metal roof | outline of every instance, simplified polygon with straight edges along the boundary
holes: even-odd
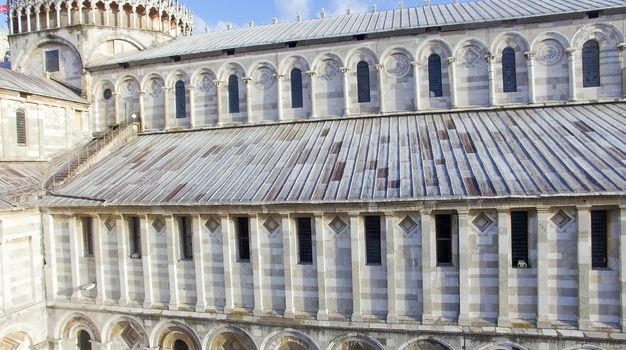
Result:
[[[297,41],[301,41],[396,31],[401,30],[471,24],[579,12],[622,7],[626,6],[626,0],[556,0],[552,1],[538,0],[515,1],[509,0],[479,0],[481,1],[460,2],[354,14],[312,19],[295,22],[271,24],[251,27],[246,27],[179,38],[143,51],[97,62],[92,67],[179,56],[237,48],[261,46]]]
[[[18,72],[8,69],[0,68],[0,89],[4,89],[53,98],[87,104],[88,102],[71,90],[61,84],[49,79],[44,79]]]
[[[47,170],[47,163],[43,162],[0,162],[0,210],[4,210],[19,207],[25,202],[35,200],[42,186],[42,182]]]
[[[100,200],[105,205],[222,205],[419,200],[528,197],[571,195],[623,194],[626,190],[626,103],[436,113],[419,115],[349,118],[143,135],[75,179],[58,193],[83,198],[80,202],[71,198],[53,197],[48,201],[51,206],[91,206],[103,204],[84,200]]]

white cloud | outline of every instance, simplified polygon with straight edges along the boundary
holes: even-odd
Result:
[[[294,21],[298,12],[299,12],[304,19],[310,18],[311,10],[311,0],[274,0],[275,5],[278,11],[278,16],[281,20]]]
[[[363,0],[332,0],[332,6],[333,6],[329,12],[332,15],[340,15],[345,14],[347,9],[351,9],[351,13],[358,13],[365,12],[368,7],[368,2]]]
[[[219,20],[216,22],[212,23],[208,23],[208,28],[210,32],[214,32],[225,31],[229,25],[233,27],[234,28],[238,27],[235,23],[230,21]],[[201,30],[202,33],[204,33],[204,26]]]

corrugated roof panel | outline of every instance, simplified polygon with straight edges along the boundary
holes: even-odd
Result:
[[[0,68],[0,89],[22,92],[41,96],[55,98],[63,100],[83,103],[87,103],[87,101],[68,88],[50,79],[44,79],[3,68]]]

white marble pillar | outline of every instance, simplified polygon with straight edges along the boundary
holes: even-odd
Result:
[[[363,316],[361,304],[362,294],[362,281],[361,281],[364,262],[364,248],[363,231],[361,226],[359,213],[352,212],[350,214],[350,228],[351,250],[352,289],[353,299],[353,311],[351,319],[353,321],[363,321]]]
[[[98,9],[96,5],[92,3],[92,5],[90,9],[91,24],[96,24],[96,16],[98,12]]]
[[[56,222],[55,218],[52,214],[46,213],[43,215],[44,225],[44,237],[46,249],[45,250],[46,264],[44,268],[47,277],[45,282],[48,299],[49,301],[53,301],[57,299],[58,291],[58,276],[57,253],[56,239],[55,222]]]
[[[214,82],[216,90],[216,101],[217,107],[216,105],[217,111],[217,123],[218,125],[223,122],[222,100],[221,86],[223,85],[223,81],[215,80]]]
[[[17,14],[16,18],[18,23],[18,33],[22,33],[23,32],[22,27],[22,22],[21,17],[23,10],[23,8],[19,7],[21,8],[18,8]]]
[[[231,218],[227,215],[223,215],[221,219],[222,242],[223,252],[223,258],[224,280],[225,286],[224,293],[225,301],[224,314],[228,315],[233,313],[234,304],[233,283],[231,274],[233,261],[236,255],[234,250],[236,246],[233,225],[231,222]]]
[[[414,88],[415,108],[416,112],[422,109],[421,98],[421,94],[420,77],[419,79],[421,64],[417,61],[412,61],[411,64],[413,68]]]
[[[340,70],[342,74],[343,80],[343,95],[344,107],[344,111],[343,115],[348,117],[351,113],[350,112],[350,105],[349,84],[349,75],[350,69],[346,67],[341,67]]]
[[[316,90],[315,78],[316,72],[314,71],[307,71],[306,74],[308,76],[310,85],[310,93],[311,113],[310,118],[316,118],[317,116],[316,100],[315,96]]]
[[[315,238],[317,270],[318,298],[318,307],[317,320],[321,321],[325,321],[329,319],[327,296],[327,290],[326,285],[327,281],[326,276],[326,259],[330,238],[326,236],[328,235],[325,221],[325,217],[323,213],[315,213],[314,217],[315,231]]]
[[[56,16],[56,20],[57,28],[61,28],[61,7],[60,3],[56,3],[58,4],[55,4]]]
[[[536,103],[536,88],[534,70],[534,64],[535,52],[527,52],[523,54],[525,55],[527,67],[528,83],[529,103],[532,104]]]
[[[26,20],[27,32],[31,32],[31,19],[30,21],[32,8],[33,7],[29,6],[26,9]]]
[[[82,24],[81,25],[84,23],[83,14],[83,5],[82,0],[80,0],[77,2],[78,18],[78,24]]]
[[[243,79],[245,84],[246,104],[246,113],[247,123],[254,123],[257,119],[253,117],[252,110],[252,95],[251,97],[253,80],[251,77],[246,77]]]
[[[549,216],[550,212],[548,207],[537,207],[537,269],[537,328],[551,328],[549,309],[553,301],[549,299],[553,293],[548,282],[549,278],[549,263],[548,258],[551,254],[550,243],[550,227]]]
[[[277,96],[278,101],[277,103],[278,121],[280,121],[284,120],[284,106],[283,95],[284,95],[282,82],[284,79],[285,75],[283,74],[276,74]]]
[[[72,9],[71,2],[66,2],[67,16],[67,26],[71,26],[72,24]]]
[[[164,98],[164,129],[167,130],[170,128],[170,112],[169,108],[170,102],[170,87],[165,87],[163,88]]]
[[[509,270],[512,264],[510,238],[510,210],[506,209],[498,209],[498,271],[499,313],[497,323],[499,327],[510,327],[511,325],[509,309]]]
[[[9,29],[8,27],[9,34],[15,34],[13,30],[13,19],[15,15],[15,11],[11,9],[9,12],[8,17],[9,25]]]
[[[423,210],[420,212],[421,218],[421,229],[422,231],[421,252],[422,294],[422,302],[423,306],[422,311],[422,324],[432,324],[434,320],[433,313],[433,302],[432,298],[433,290],[433,285],[436,266],[436,243],[435,226],[433,222],[432,214],[430,210]]]
[[[376,64],[375,67],[377,71],[378,79],[379,101],[379,113],[385,113],[385,102],[384,79],[384,65],[382,64]]]
[[[79,268],[82,254],[81,253],[82,229],[79,229],[79,219],[75,216],[71,216],[69,220],[70,255],[70,260],[73,292],[71,297],[72,301],[76,302],[80,301],[81,296],[81,287],[84,281],[81,277]]]
[[[462,326],[470,326],[470,308],[472,288],[470,276],[471,262],[471,258],[477,254],[474,251],[475,246],[474,231],[470,226],[469,221],[469,210],[457,210],[458,222],[458,235],[459,257],[459,309],[458,324]]]
[[[251,259],[250,263],[252,264],[254,292],[254,304],[253,315],[258,316],[264,315],[265,311],[264,304],[265,286],[267,282],[263,272],[263,268],[266,260],[265,255],[261,250],[261,240],[260,219],[258,215],[250,217],[250,241]]]
[[[617,45],[620,54],[621,82],[622,93],[622,97],[626,98],[626,42],[624,42]]]
[[[137,6],[138,5],[134,4],[132,6],[132,29],[138,29],[138,21]]]
[[[38,5],[35,10],[35,18],[36,22],[35,27],[37,31],[40,31],[41,29],[40,15],[41,7]]]
[[[130,253],[129,244],[130,239],[129,238],[128,225],[122,216],[115,216],[110,219],[115,221],[115,229],[117,236],[117,241],[118,263],[120,283],[120,294],[119,305],[123,307],[129,305],[129,276],[128,269]]]
[[[193,128],[197,127],[196,115],[195,104],[195,87],[194,85],[190,85],[188,89],[189,99],[189,107],[190,127]]]
[[[622,333],[626,333],[626,205],[622,205],[619,209],[619,255],[620,291],[620,322]]]
[[[580,330],[591,330],[592,326],[590,319],[590,303],[589,305],[590,289],[591,255],[591,211],[589,206],[577,206],[577,223],[578,235],[577,254],[578,276],[578,326]]]
[[[115,125],[119,125],[122,121],[121,114],[121,108],[120,104],[121,98],[119,93],[114,91],[113,95],[115,112]]]
[[[297,261],[293,254],[297,252],[296,237],[296,233],[293,221],[288,213],[283,213],[281,216],[281,224],[283,243],[283,261],[285,288],[285,305],[284,318],[294,318],[295,316],[293,273],[293,268]]]
[[[192,216],[192,236],[193,258],[195,270],[197,296],[196,309],[197,312],[205,312],[207,308],[207,299],[206,276],[207,271],[205,268],[207,264],[203,239],[203,218],[199,215]]]
[[[488,67],[489,101],[489,106],[496,106],[496,99],[495,76],[495,56],[490,53],[488,53],[485,57],[486,62]]]
[[[105,8],[104,25],[106,26],[110,26],[110,17],[111,9],[110,5],[111,5],[109,0],[105,0],[104,6]]]
[[[575,101],[577,97],[577,83],[576,64],[577,48],[571,47],[566,50],[568,56],[569,78],[569,95],[571,101]]]
[[[140,217],[141,243],[141,249],[143,273],[144,293],[144,298],[143,307],[149,309],[153,307],[154,303],[153,274],[152,257],[151,247],[152,245],[152,237],[150,228],[151,226],[151,219],[146,215]]]
[[[94,250],[95,254],[96,284],[97,291],[96,304],[103,305],[107,303],[107,284],[106,275],[107,259],[105,258],[104,239],[108,233],[102,222],[107,219],[102,217],[99,215],[93,219]]]
[[[143,131],[146,129],[146,122],[147,122],[145,114],[145,91],[140,91],[139,94],[139,108],[140,126],[140,130]]]
[[[397,289],[396,287],[398,278],[397,273],[396,257],[399,252],[397,241],[398,232],[396,228],[394,213],[392,212],[385,212],[384,215],[385,222],[386,244],[387,291],[388,304],[387,319],[387,323],[396,323],[398,320],[398,316],[396,304],[397,300]]]
[[[457,94],[456,70],[456,65],[457,59],[454,57],[450,57],[447,59],[449,71],[449,81],[451,101],[451,107],[454,108],[458,107]]]
[[[165,218],[166,225],[167,247],[168,265],[169,287],[170,299],[168,309],[176,311],[179,307],[179,302],[178,273],[177,269],[180,246],[179,245],[179,240],[178,223],[175,217],[168,215]]]

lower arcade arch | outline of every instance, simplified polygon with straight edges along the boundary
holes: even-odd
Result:
[[[399,348],[402,350],[452,350],[452,347],[446,344],[442,340],[435,339],[428,337],[429,338],[424,338],[412,340],[407,343]]]
[[[110,325],[110,331],[103,333],[107,336],[112,348],[117,349],[138,349],[148,347],[149,343],[148,337],[143,327],[136,321],[132,319],[124,317],[116,320]]]
[[[251,337],[244,331],[240,329],[232,327],[226,327],[215,330],[209,338],[208,346],[205,349],[212,350],[256,350],[257,348]]]
[[[275,332],[268,337],[261,347],[264,350],[319,350],[319,347],[311,337],[301,332],[287,329],[287,330]]]
[[[338,338],[332,341],[328,349],[331,350],[384,350],[385,348],[377,341],[369,337],[361,335],[347,335]]]
[[[0,338],[0,350],[23,350],[30,349],[33,344],[29,335],[23,332],[19,331],[4,335]]]
[[[160,330],[157,343],[158,348],[162,350],[201,350],[202,348],[200,342],[194,332],[188,327],[177,322],[169,322],[159,327]]]

